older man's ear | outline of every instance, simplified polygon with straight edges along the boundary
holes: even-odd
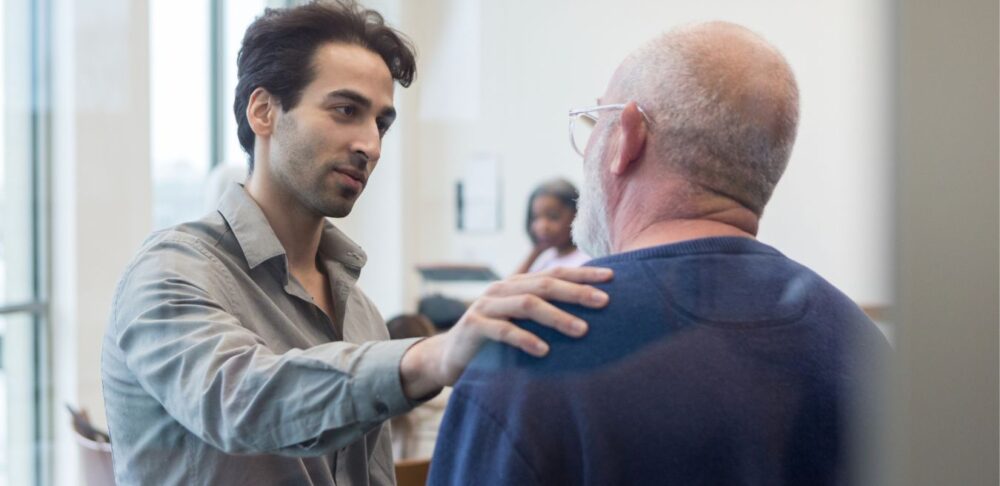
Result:
[[[620,119],[620,155],[613,163],[611,167],[612,174],[623,175],[641,155],[646,144],[647,127],[642,114],[635,101],[629,101],[621,112]]]

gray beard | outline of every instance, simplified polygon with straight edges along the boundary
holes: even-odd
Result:
[[[600,157],[603,155],[605,142],[602,138],[590,152],[597,155],[593,160],[584,160],[584,180],[578,203],[578,211],[572,226],[572,237],[577,246],[590,256],[596,259],[611,254],[610,235],[607,214],[607,201],[601,183]]]

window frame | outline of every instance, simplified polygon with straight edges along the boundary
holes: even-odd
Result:
[[[30,426],[31,464],[28,468],[31,483],[38,485],[52,483],[51,452],[54,441],[51,368],[50,311],[50,285],[49,262],[51,258],[49,239],[51,218],[49,199],[51,156],[51,2],[47,0],[20,0],[20,4],[8,3],[5,8],[28,17],[26,24],[21,16],[4,15],[4,30],[17,25],[16,35],[26,41],[28,66],[5,66],[5,70],[15,72],[24,67],[28,68],[29,83],[27,87],[29,100],[27,116],[30,120],[28,156],[30,179],[29,190],[30,231],[28,248],[30,253],[30,296],[26,301],[0,302],[0,319],[26,318],[30,326],[27,337],[30,342],[30,402],[24,409],[30,411]],[[13,158],[4,162],[10,164]]]

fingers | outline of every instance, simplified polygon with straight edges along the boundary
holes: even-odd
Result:
[[[609,281],[613,276],[613,272],[611,269],[599,267],[588,267],[558,267],[535,273],[521,274],[512,276],[507,280],[516,280],[529,279],[541,277],[549,277],[570,282],[581,283],[597,283]]]
[[[493,297],[506,297],[527,294],[531,294],[544,299],[577,304],[593,308],[600,308],[608,303],[608,295],[604,292],[590,286],[559,279],[542,274],[538,274],[531,278],[512,279],[494,283],[486,294]]]
[[[461,376],[469,362],[475,357],[484,341],[489,340],[500,342],[540,358],[549,352],[549,346],[537,336],[501,318],[496,318],[481,310],[482,305],[478,301],[459,321],[456,325],[444,334],[432,337],[413,346],[412,350],[422,343],[437,344],[431,341],[443,342],[441,351],[429,353],[437,364],[428,366],[435,382],[444,385],[451,385]],[[422,361],[410,359],[409,363]],[[419,377],[419,372],[411,374]],[[409,353],[403,355],[405,360]],[[479,301],[490,299],[485,297]]]
[[[497,319],[485,318],[481,318],[478,322],[478,326],[483,335],[492,340],[504,343],[517,348],[527,353],[537,357],[541,357],[548,353],[549,347],[545,342],[533,334],[509,322]]]
[[[581,319],[556,307],[546,300],[573,303],[593,308],[603,307],[610,300],[607,294],[587,284],[609,281],[614,274],[610,269],[594,267],[574,268],[558,268],[539,273],[517,275],[491,285],[484,296],[477,300],[453,329],[448,333],[451,343],[447,368],[454,376],[458,376],[475,353],[483,339],[498,341],[517,348],[534,356],[541,357],[548,353],[550,347],[537,336],[508,321],[516,318],[532,320],[572,337],[578,337],[587,333],[587,324]]]
[[[556,330],[571,337],[579,337],[587,332],[587,324],[581,319],[556,307],[539,296],[530,294],[517,295],[501,297],[486,297],[479,300],[476,305],[478,313],[492,320],[514,318],[529,319]],[[507,323],[507,325],[520,329],[512,324]]]

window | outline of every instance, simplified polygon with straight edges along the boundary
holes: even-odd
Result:
[[[216,206],[211,198],[221,193],[219,187],[208,187],[218,182],[208,176],[213,168],[220,164],[243,166],[246,160],[238,141],[232,108],[236,82],[236,58],[246,27],[268,7],[286,6],[286,2],[258,0],[224,1],[179,0],[175,1],[150,0],[151,128],[154,228],[158,229],[198,218]]]
[[[210,37],[212,2],[197,0],[178,0],[172,1],[150,0],[151,153],[153,186],[153,226],[158,229],[196,218],[203,213],[206,176],[213,165],[211,158],[211,74]]]
[[[42,51],[43,15],[47,2],[13,0],[0,3],[0,124],[0,420],[0,485],[40,484],[44,479],[42,463],[43,439],[46,435],[47,383],[44,366],[46,353],[44,334],[48,309],[44,279],[47,242],[44,235],[45,153],[46,142],[42,109],[47,92],[44,71],[46,53]]]
[[[247,28],[257,16],[261,15],[266,7],[283,5],[269,5],[263,0],[225,1],[224,18],[221,24],[223,42],[219,50],[219,63],[221,67],[222,85],[220,104],[222,108],[220,122],[222,129],[220,133],[221,145],[224,149],[221,162],[233,165],[245,165],[246,157],[238,141],[235,117],[232,109],[237,81],[236,58],[241,45],[243,36]]]

